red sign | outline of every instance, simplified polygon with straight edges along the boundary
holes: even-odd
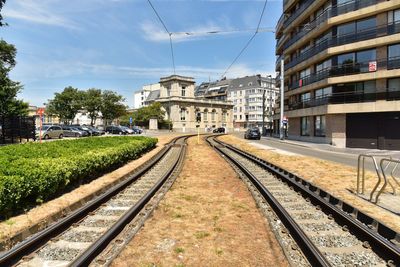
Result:
[[[45,108],[38,108],[36,112],[38,116],[39,115],[42,116],[44,114],[45,110]]]
[[[373,72],[377,71],[377,62],[375,61],[370,61],[369,64],[369,72]]]

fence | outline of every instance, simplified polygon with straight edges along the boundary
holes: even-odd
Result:
[[[27,116],[0,116],[0,144],[4,144],[15,143],[19,142],[20,143],[24,141],[35,140],[35,118]]]

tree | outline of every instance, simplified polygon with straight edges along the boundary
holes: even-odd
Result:
[[[3,40],[0,40],[0,116],[17,115],[26,115],[28,108],[28,104],[16,99],[17,94],[20,92],[23,87],[19,82],[12,81],[9,77],[9,73],[16,64],[15,58],[16,54],[16,49],[13,45],[9,44]]]
[[[88,115],[91,120],[91,125],[93,126],[98,116],[101,109],[102,103],[102,91],[99,89],[92,88],[84,92],[83,99],[83,109],[87,110]]]
[[[66,124],[72,122],[79,110],[82,109],[84,92],[81,91],[76,88],[69,86],[64,89],[62,93],[55,93],[54,99],[50,100],[46,108],[46,113],[50,115],[55,115],[59,117],[61,121],[62,121]]]
[[[13,81],[9,78],[9,72],[15,67],[16,63],[15,59],[17,50],[12,44],[8,44],[5,40],[0,40],[0,116],[21,115],[27,115],[28,111],[28,104],[20,100],[16,99],[17,94],[22,90],[23,86],[19,82]],[[8,24],[3,23],[3,18],[0,13],[0,27]],[[0,0],[0,12],[3,7],[6,1],[4,0]]]
[[[121,102],[125,100],[124,99],[121,95],[119,95],[113,91],[105,90],[102,95],[102,104],[100,110],[105,123],[105,125],[117,118],[118,118],[126,114],[126,109],[127,107]]]
[[[0,27],[2,26],[6,26],[7,24],[3,22],[3,18],[1,14],[0,15]],[[0,12],[3,7],[6,1],[7,0],[0,0]]]
[[[165,123],[164,119],[165,111],[162,110],[162,107],[160,103],[156,102],[155,102],[151,104],[151,105],[140,108],[134,112],[126,115],[121,118],[121,124],[128,125],[129,125],[129,118],[132,117],[134,122],[139,124],[142,125],[148,125],[150,119],[155,118],[157,119],[160,124]]]

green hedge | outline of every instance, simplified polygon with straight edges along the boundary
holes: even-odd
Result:
[[[30,143],[0,147],[0,213],[1,217],[5,217],[38,204],[53,197],[63,191],[71,183],[94,177],[120,166],[129,161],[137,158],[143,153],[155,147],[158,140],[154,138],[142,137],[99,137],[70,140],[65,140],[42,143]]]

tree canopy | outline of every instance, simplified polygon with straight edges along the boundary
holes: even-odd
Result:
[[[106,90],[102,93],[102,104],[100,108],[100,111],[104,120],[106,125],[113,120],[122,116],[126,114],[126,111],[127,107],[121,102],[125,99],[120,95],[112,91]]]
[[[117,118],[118,118],[126,113],[126,106],[121,102],[125,99],[115,92],[107,90],[103,91],[100,89],[92,88],[85,91],[69,86],[64,89],[62,93],[55,93],[54,99],[49,100],[46,110],[46,114],[58,116],[66,125],[72,122],[76,115],[81,110],[85,110],[88,114],[88,116],[91,120],[91,125],[93,125],[98,117],[102,116],[106,124]]]
[[[129,118],[132,117],[134,123],[137,124],[144,126],[149,124],[150,119],[156,118],[160,124],[165,123],[164,118],[165,112],[162,108],[161,104],[157,102],[155,102],[148,106],[143,107],[131,113],[126,114],[125,116],[121,117],[121,124],[128,125],[129,125]]]

